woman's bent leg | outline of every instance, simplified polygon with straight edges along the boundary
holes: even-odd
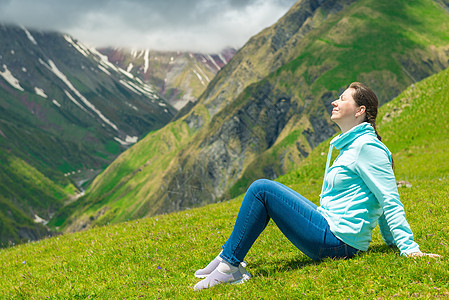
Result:
[[[250,187],[244,197],[232,234],[223,246],[223,251],[220,256],[231,265],[236,266],[242,261],[257,238],[264,229],[271,218],[290,241],[305,254],[314,260],[318,260],[327,257],[341,257],[354,255],[357,250],[343,243],[333,235],[326,220],[317,210],[317,206],[296,192],[281,184],[273,181],[263,179],[255,181]]]

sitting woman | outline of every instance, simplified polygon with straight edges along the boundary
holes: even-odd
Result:
[[[397,245],[402,255],[413,257],[427,255],[435,258],[439,255],[422,253],[414,239],[405,215],[404,208],[400,200],[392,167],[391,153],[383,143],[377,133],[375,123],[377,114],[378,100],[374,92],[363,84],[354,81],[338,99],[332,102],[333,109],[331,118],[343,132],[331,140],[326,166],[319,207],[288,187],[270,180],[257,180],[250,186],[245,195],[232,232],[222,251],[207,267],[196,272],[195,276],[204,279],[195,285],[194,290],[208,288],[221,283],[240,283],[250,278],[242,262],[251,247],[271,218],[290,241],[301,251],[313,260],[321,260],[325,258],[351,258],[359,251],[367,251],[373,231],[377,223],[386,245]],[[329,168],[333,147],[340,149],[340,154]]]

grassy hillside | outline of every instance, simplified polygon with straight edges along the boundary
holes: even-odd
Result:
[[[11,154],[0,149],[0,247],[2,247],[25,241],[40,239],[44,237],[50,233],[48,228],[41,223],[47,221],[52,217],[52,212],[60,209],[69,198],[69,196],[75,193],[76,189],[73,185],[67,182],[63,183],[56,183],[45,176],[40,172],[21,159]]]
[[[101,217],[102,224],[120,222],[128,220],[137,214],[142,204],[135,199],[145,198],[149,191],[159,188],[162,184],[160,171],[169,168],[172,159],[190,138],[191,132],[185,123],[178,121],[165,126],[165,130],[150,133],[148,138],[141,142],[140,152],[136,148],[132,147],[116,160],[116,167],[108,168],[104,171],[104,177],[100,177],[95,180],[91,187],[93,191],[89,198],[84,197],[68,206],[58,213],[51,221],[50,226],[55,227],[67,225],[66,220],[78,219],[65,228],[66,231],[76,231],[84,228],[85,224],[94,223]],[[89,207],[83,215],[76,213],[76,208],[84,205]],[[161,203],[156,202],[148,209],[154,212],[160,209]],[[132,176],[133,185],[127,184]],[[117,199],[117,201],[109,202],[110,198]]]
[[[400,256],[398,250],[384,245],[376,227],[370,249],[350,260],[326,260],[320,263],[313,262],[294,248],[271,222],[245,258],[253,278],[241,286],[223,285],[206,291],[194,292],[191,287],[198,281],[193,275],[195,270],[204,266],[215,256],[230,233],[242,198],[176,213],[137,220],[56,237],[0,250],[0,298],[10,299],[43,298],[91,298],[204,299],[216,298],[220,299],[258,297],[265,299],[318,298],[364,299],[383,298],[449,298],[449,213],[449,153],[446,149],[449,145],[449,107],[449,70],[446,70],[407,89],[391,102],[381,108],[379,119],[379,132],[394,155],[396,180],[409,182],[398,189],[405,207],[408,221],[422,250],[437,253],[444,257],[437,260],[426,258],[413,260]],[[315,202],[318,200],[328,145],[326,141],[317,147],[294,171],[278,179]]]
[[[233,197],[242,193],[254,179],[262,177],[275,178],[292,170],[321,142],[334,134],[335,130],[329,119],[330,104],[347,84],[356,80],[364,82],[374,88],[384,104],[412,83],[448,66],[449,28],[449,13],[436,2],[431,0],[407,1],[325,1],[319,6],[313,5],[314,1],[303,0],[296,3],[289,12],[274,25],[253,37],[217,75],[189,114],[155,134],[151,134],[135,145],[133,150],[123,155],[98,177],[83,200],[72,206],[78,214],[65,221],[60,217],[63,227],[75,228],[131,219],[147,215],[195,207]],[[171,136],[169,144],[178,144],[176,152],[158,153],[158,160],[153,160],[147,145],[152,144],[157,149],[165,149],[165,140],[159,136]],[[172,135],[171,131],[184,132],[187,128],[188,134]],[[163,166],[158,161],[167,162]]]

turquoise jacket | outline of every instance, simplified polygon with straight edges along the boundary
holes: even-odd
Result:
[[[363,123],[340,135],[331,140],[322,189],[319,211],[327,220],[334,235],[347,244],[359,250],[366,251],[371,241],[372,231],[378,222],[383,241],[388,245],[396,245],[403,255],[419,251],[419,246],[414,241],[412,232],[406,218],[403,205],[400,201],[395,178],[392,168],[391,154],[387,147],[378,139],[372,126],[368,123]],[[333,146],[341,151],[329,169]]]

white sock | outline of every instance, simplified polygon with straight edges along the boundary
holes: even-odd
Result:
[[[239,268],[234,266],[223,260],[222,260],[218,266],[217,269],[220,273],[227,274],[232,274],[238,271],[239,269]]]

